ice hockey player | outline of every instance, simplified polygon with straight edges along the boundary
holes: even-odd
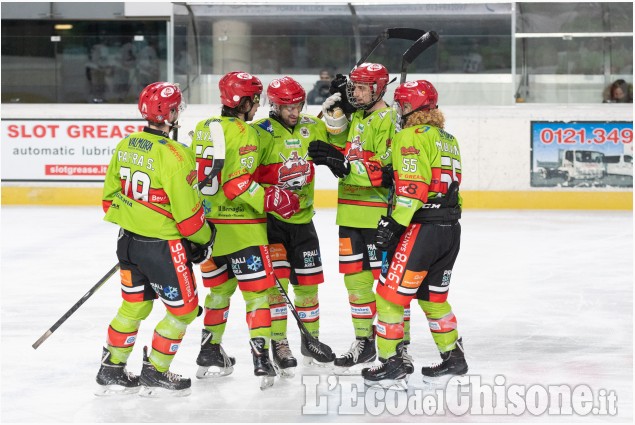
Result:
[[[433,85],[424,80],[403,83],[394,92],[394,102],[403,130],[397,133],[392,144],[393,164],[404,164],[394,169],[396,203],[392,216],[382,216],[377,225],[376,247],[387,251],[391,260],[389,269],[381,274],[377,289],[378,330],[378,348],[380,357],[387,360],[375,367],[363,369],[362,374],[367,384],[404,389],[407,370],[403,356],[403,308],[416,298],[426,316],[434,340],[441,354],[442,364],[422,368],[423,379],[428,382],[467,373],[468,369],[461,339],[458,335],[456,318],[447,299],[453,267],[459,251],[461,231],[460,220],[462,201],[458,191],[461,180],[461,157],[457,139],[444,130],[444,116],[437,106],[438,94]]]
[[[198,189],[194,154],[185,146],[169,138],[169,133],[183,108],[182,95],[177,85],[165,82],[156,82],[147,86],[140,94],[138,106],[142,116],[149,122],[142,132],[130,134],[117,145],[106,174],[103,192],[103,208],[106,213],[105,220],[121,226],[117,246],[123,302],[107,331],[107,346],[103,350],[101,366],[96,377],[99,395],[140,392],[147,396],[160,396],[164,394],[182,396],[190,393],[191,380],[170,372],[169,367],[180,345],[187,327],[197,316],[199,309],[195,278],[192,269],[192,262],[199,263],[209,257],[214,239],[214,227],[205,221],[201,195]],[[126,371],[126,362],[134,347],[141,321],[147,318],[157,297],[162,300],[167,310],[166,315],[155,327],[150,356],[144,346],[143,365],[140,377]]]
[[[222,108],[221,114],[199,122],[194,130],[191,148],[195,151],[200,179],[212,168],[214,156],[214,141],[224,137],[226,147],[224,165],[218,177],[202,189],[207,220],[216,225],[218,233],[214,256],[201,265],[204,286],[209,287],[210,291],[205,300],[204,326],[201,347],[197,362],[199,366],[197,377],[202,378],[231,374],[235,360],[227,356],[221,346],[230,306],[230,298],[238,286],[246,303],[246,319],[249,330],[255,375],[261,377],[261,389],[271,386],[276,373],[271,363],[268,350],[271,336],[271,315],[266,291],[276,284],[268,248],[266,212],[274,212],[288,219],[300,208],[297,194],[275,186],[264,188],[253,179],[260,160],[261,150],[257,132],[246,122],[252,120],[258,108],[263,87],[259,78],[245,72],[230,72],[221,78],[219,85]]]
[[[395,121],[392,110],[383,99],[389,79],[388,71],[383,65],[375,63],[364,63],[350,71],[346,88],[347,98],[343,100],[339,92],[327,98],[322,107],[327,129],[331,134],[330,143],[319,141],[310,143],[309,152],[315,164],[328,166],[339,180],[337,214],[336,221],[339,226],[339,269],[344,275],[344,281],[347,289],[356,339],[348,352],[335,359],[336,373],[360,373],[361,367],[350,368],[357,365],[372,362],[376,359],[374,320],[376,315],[375,295],[373,291],[374,280],[379,276],[382,261],[381,254],[374,245],[377,223],[387,209],[388,189],[382,186],[382,167],[391,163],[390,143],[395,133]],[[349,119],[336,106],[347,100],[354,110]]]
[[[300,210],[290,218],[284,218],[274,211],[267,214],[267,228],[270,253],[276,275],[287,294],[290,280],[293,286],[295,298],[294,303],[306,328],[314,338],[319,338],[319,312],[318,285],[324,281],[318,236],[312,220],[314,213],[314,202],[315,170],[308,153],[308,143],[313,140],[328,140],[325,123],[316,117],[302,113],[306,98],[305,90],[296,80],[287,76],[272,80],[267,89],[267,96],[270,106],[269,118],[262,119],[252,124],[259,134],[261,145],[261,159],[255,179],[265,187],[277,186],[282,189],[291,190],[299,196]],[[287,310],[285,298],[277,286],[270,289],[269,298],[272,315],[272,349],[274,362],[282,377],[293,377],[297,361],[290,349],[287,337]],[[323,346],[322,350],[312,351],[313,345],[309,345],[303,336],[301,346],[305,364],[325,365],[333,362],[334,355],[328,346]]]

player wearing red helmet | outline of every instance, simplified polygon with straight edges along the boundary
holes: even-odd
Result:
[[[203,284],[211,289],[205,300],[204,326],[200,353],[197,359],[199,378],[227,375],[232,372],[235,360],[227,355],[220,345],[226,325],[231,297],[238,286],[245,300],[255,374],[261,377],[261,387],[271,386],[276,373],[270,362],[268,350],[271,336],[271,315],[266,291],[275,285],[267,237],[267,211],[289,219],[299,208],[298,195],[277,186],[263,187],[254,178],[262,153],[262,147],[256,131],[246,122],[252,120],[258,108],[263,87],[258,78],[246,72],[230,72],[221,78],[219,84],[222,107],[221,114],[199,122],[194,130],[191,148],[195,151],[198,164],[199,178],[203,178],[213,161],[215,139],[224,138],[226,146],[225,162],[220,174],[202,189],[207,220],[215,224],[219,232],[213,258],[201,264]]]
[[[336,373],[359,373],[361,368],[354,366],[375,361],[376,356],[374,322],[376,314],[375,294],[373,290],[374,282],[379,276],[382,261],[380,252],[374,245],[377,222],[387,209],[388,189],[382,186],[382,167],[391,163],[390,143],[395,133],[394,111],[383,100],[389,77],[388,72],[383,65],[375,63],[364,63],[350,72],[346,90],[349,103],[357,109],[349,118],[333,107],[342,100],[339,92],[328,98],[323,105],[323,111],[332,144],[312,141],[309,150],[315,164],[326,164],[340,179],[338,189],[337,223],[339,227],[339,242],[340,273],[344,273],[344,281],[347,289],[356,339],[349,351],[335,360]]]
[[[385,387],[398,386],[405,389],[405,379],[408,372],[403,355],[404,321],[404,309],[415,297],[426,315],[433,338],[441,354],[442,363],[436,366],[422,368],[423,380],[429,382],[443,377],[464,375],[469,370],[464,355],[462,341],[458,336],[457,321],[447,300],[452,270],[459,251],[461,229],[459,221],[462,201],[458,191],[461,180],[461,157],[457,139],[444,130],[444,116],[437,106],[438,94],[433,85],[424,79],[405,83],[396,88],[394,96],[395,104],[403,129],[395,135],[392,146],[396,203],[391,217],[382,216],[377,227],[376,246],[387,251],[390,265],[380,276],[377,291],[377,335],[379,354],[383,364],[361,371],[368,385],[380,384]]]
[[[182,96],[177,84],[158,82],[149,85],[140,93],[138,106],[140,113],[149,123],[142,131],[128,135],[117,145],[105,177],[103,196],[104,219],[121,226],[117,245],[123,302],[107,331],[107,347],[103,351],[101,366],[97,375],[98,394],[127,393],[138,392],[142,386],[142,394],[151,396],[161,392],[184,395],[190,392],[191,381],[169,371],[169,367],[178,349],[188,324],[196,318],[199,311],[195,279],[192,269],[192,262],[201,262],[209,256],[214,238],[213,227],[205,223],[201,197],[197,185],[195,157],[187,147],[169,138],[168,133],[183,109]],[[143,366],[140,378],[126,371],[126,362],[134,346],[141,321],[147,318],[157,297],[161,299],[167,308],[166,316],[157,324],[152,341],[152,350],[149,357],[144,346]]]
[[[272,81],[267,88],[267,96],[270,106],[269,118],[262,119],[252,124],[259,134],[262,152],[256,180],[264,186],[292,190],[300,199],[300,210],[292,217],[286,218],[275,212],[267,214],[269,246],[275,272],[286,292],[291,281],[295,298],[294,302],[305,326],[314,338],[319,338],[319,314],[318,285],[324,281],[319,243],[312,219],[314,212],[315,169],[308,155],[308,143],[313,140],[328,140],[325,123],[316,117],[302,113],[306,97],[304,88],[293,78],[286,76]],[[283,377],[291,377],[298,362],[290,350],[287,338],[287,311],[285,299],[277,288],[271,288],[269,298],[272,315],[272,341],[274,362]],[[333,361],[332,353],[313,353],[303,340],[302,351],[306,363],[329,363]]]

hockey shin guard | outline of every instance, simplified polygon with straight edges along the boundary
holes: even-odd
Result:
[[[258,291],[259,292],[249,291],[241,291],[246,304],[246,320],[249,330],[250,338],[252,339],[260,337],[265,339],[265,344],[264,348],[268,349],[271,336],[271,314],[268,301],[268,290]]]
[[[377,325],[377,344],[379,357],[385,359],[396,355],[396,347],[404,339],[404,323],[403,319],[404,311],[404,307],[386,300],[381,296],[377,296],[377,312],[378,316]]]
[[[107,344],[111,353],[111,361],[116,364],[126,362],[132,351],[135,343],[137,334],[141,321],[147,318],[152,310],[153,305],[153,301],[147,301],[132,303],[124,300],[115,317],[111,322],[108,329]]]
[[[149,356],[149,360],[156,368],[159,372],[163,372],[167,371],[175,355],[179,348],[187,327],[197,316],[198,309],[194,309],[189,313],[177,316],[168,311],[165,316],[157,325],[155,329],[152,341],[152,350]]]
[[[319,339],[319,310],[318,285],[294,285],[295,297],[295,306],[300,316],[302,321],[306,328],[312,336]]]
[[[267,289],[268,298],[271,314],[271,338],[274,340],[279,341],[287,337],[287,304],[285,298],[280,291],[277,285]],[[278,280],[288,295],[289,279],[287,278],[279,278]]]
[[[440,352],[450,351],[456,347],[456,342],[458,338],[457,323],[456,318],[452,312],[450,304],[446,301],[442,303],[429,302],[420,300],[419,304],[425,314],[428,321],[432,336]]]
[[[376,312],[375,294],[373,291],[374,277],[371,271],[365,270],[358,273],[344,275],[344,280],[348,293],[352,319],[356,337],[370,337],[372,334],[372,327]]]
[[[224,333],[228,316],[230,304],[230,298],[236,290],[238,282],[236,278],[232,278],[222,284],[211,288],[209,293],[205,299],[204,328],[212,333],[212,344],[220,344]]]

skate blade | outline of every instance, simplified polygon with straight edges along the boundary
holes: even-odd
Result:
[[[101,385],[97,384],[97,388],[95,388],[94,393],[97,397],[106,396],[113,396],[122,395],[137,394],[140,390],[141,386],[131,387],[126,387],[119,385]]]
[[[273,376],[261,376],[260,379],[260,389],[264,391],[265,390],[273,386],[275,377]]]
[[[295,367],[284,368],[280,368],[274,361],[274,368],[277,374],[280,378],[287,379],[293,378],[295,375]]]
[[[203,366],[199,366],[195,376],[199,379],[214,378],[218,378],[230,375],[234,371],[233,366],[225,367],[223,368],[216,366],[207,367]]]
[[[139,396],[149,398],[161,398],[184,397],[191,395],[191,388],[188,388],[180,390],[171,390],[159,387],[152,387],[142,386],[139,392]]]
[[[437,388],[442,387],[442,388],[449,387],[461,387],[470,385],[469,378],[467,375],[446,375],[438,377],[431,377],[423,375],[422,379],[424,383],[429,386]]]
[[[334,366],[333,371],[335,375],[346,376],[357,375],[361,375],[362,369],[374,366],[374,362],[367,362],[365,363],[361,363],[348,367]]]
[[[320,362],[309,356],[303,356],[302,364],[306,367],[313,367],[324,368],[328,369],[332,368],[334,363],[333,361],[327,362]]]
[[[407,382],[405,378],[399,378],[401,379],[396,379],[377,381],[372,381],[364,378],[365,385],[372,388],[380,388],[388,390],[399,391],[407,391],[408,387]]]

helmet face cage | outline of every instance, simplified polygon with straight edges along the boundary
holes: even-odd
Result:
[[[222,104],[230,108],[235,108],[239,105],[242,98],[247,97],[254,103],[259,102],[259,98],[263,88],[261,81],[256,77],[246,72],[237,71],[239,72],[231,72],[223,76],[219,82],[220,95]]]
[[[371,107],[382,98],[385,93],[386,87],[388,83],[389,77],[388,71],[383,65],[374,63],[364,63],[351,71],[346,88],[346,92],[349,103],[354,107],[358,109],[367,109]],[[355,86],[362,84],[369,86],[371,94],[370,101],[364,101],[360,99],[356,99],[354,95]]]
[[[157,82],[149,85],[142,91],[139,97],[138,108],[143,118],[150,122],[158,124],[166,124],[171,125],[178,120],[180,113],[185,110],[186,105],[184,101],[178,84],[166,82]]]

